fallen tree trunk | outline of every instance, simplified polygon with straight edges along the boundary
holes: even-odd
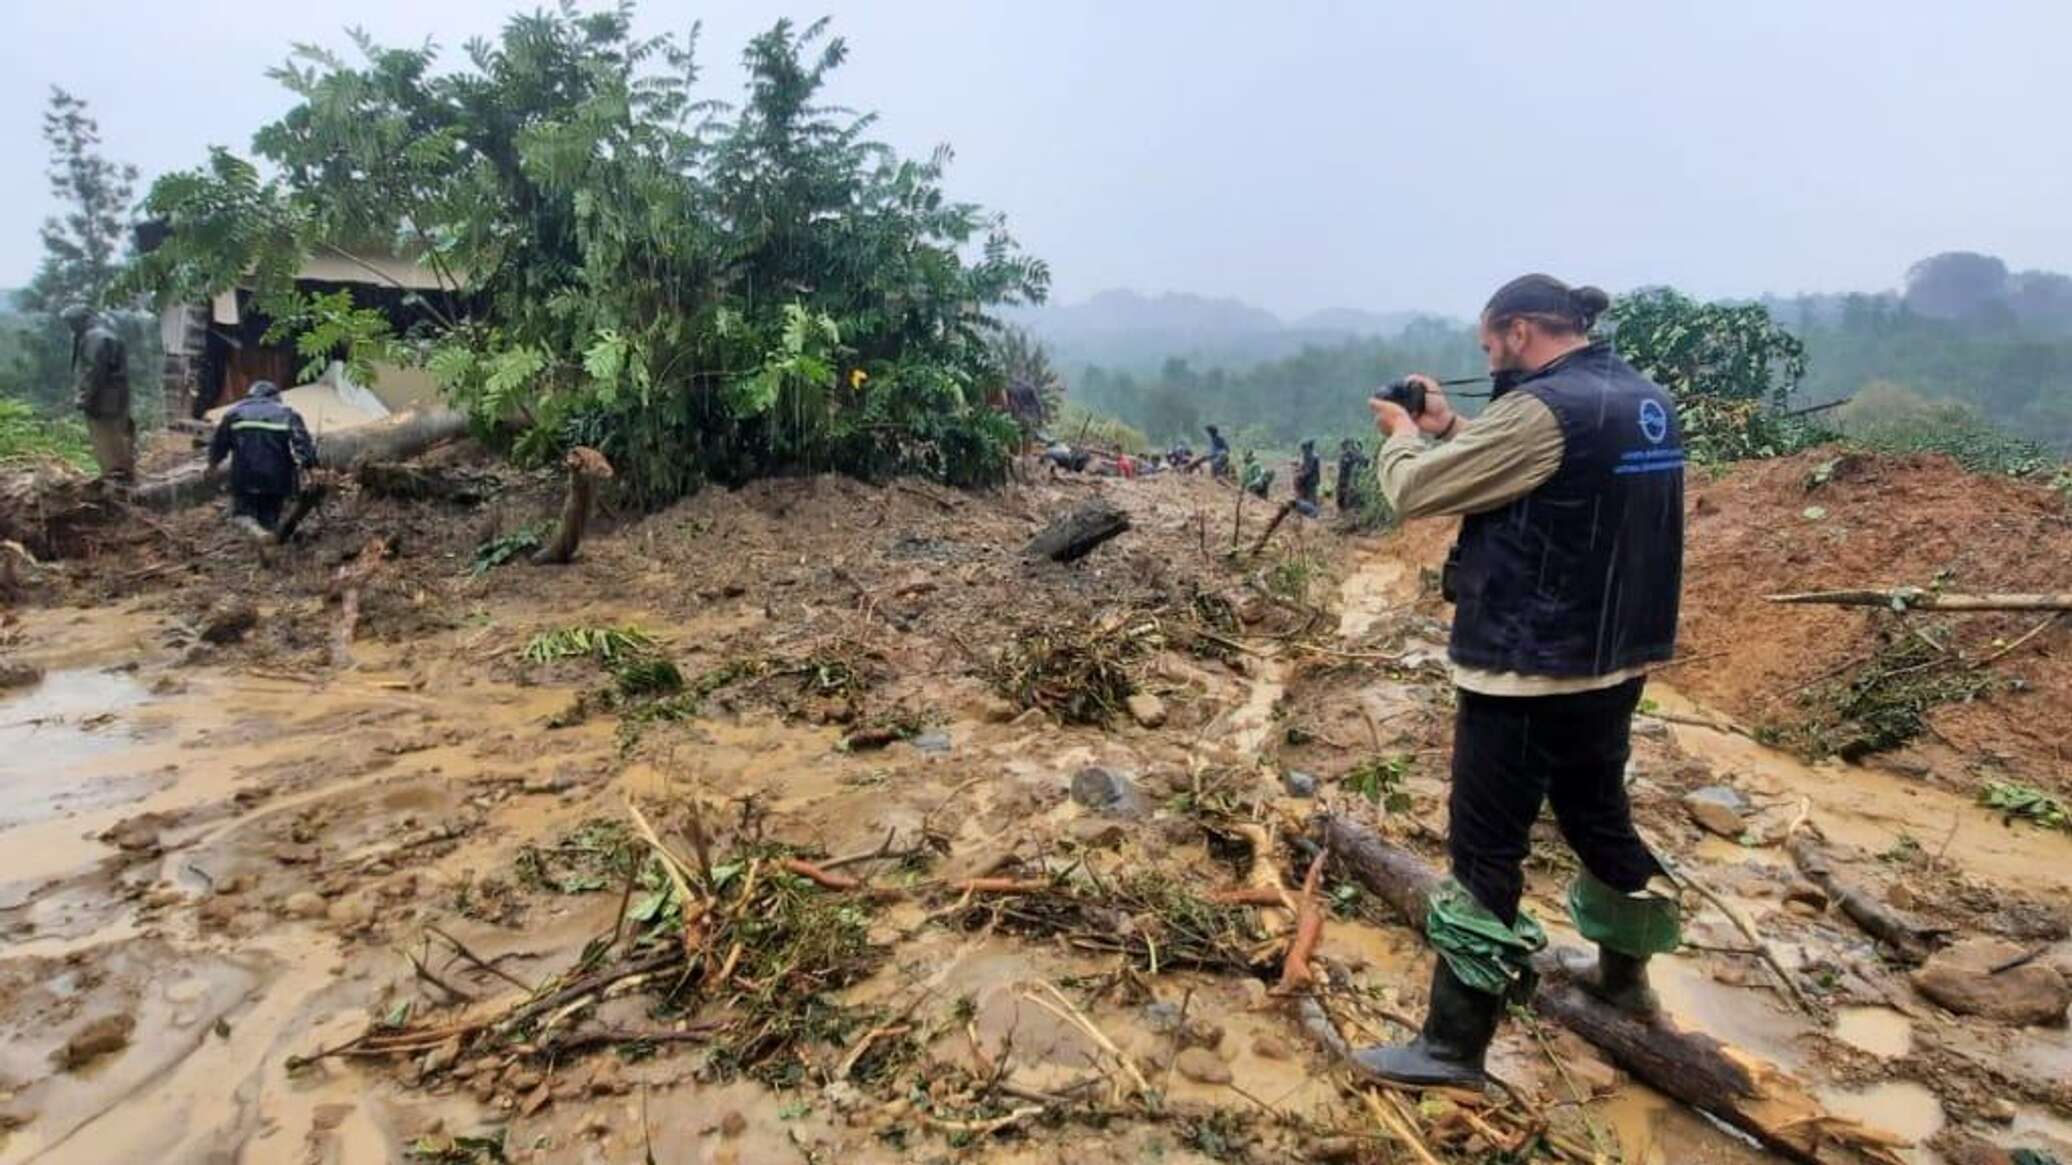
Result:
[[[1916,966],[1923,963],[1949,932],[1919,924],[1873,898],[1867,891],[1846,881],[1834,872],[1830,856],[1818,843],[1811,829],[1795,829],[1787,838],[1786,847],[1800,873],[1822,890],[1831,902],[1864,931],[1890,948],[1906,965]]]
[[[1916,588],[1899,588],[1890,590],[1862,589],[1820,591],[1769,595],[1767,601],[1788,604],[1814,604],[1953,611],[2072,610],[2072,593],[1999,593],[1969,594],[1929,592]]]
[[[613,477],[612,467],[600,452],[586,446],[577,446],[566,455],[564,463],[568,471],[567,491],[558,528],[552,540],[532,558],[534,565],[566,564],[572,561],[586,530],[593,505],[597,482]]]
[[[1641,1022],[1589,995],[1565,975],[1551,950],[1534,960],[1540,977],[1531,1005],[1596,1046],[1639,1081],[1744,1132],[1788,1160],[1823,1165],[1867,1161],[1900,1165],[1891,1148],[1907,1142],[1827,1111],[1804,1081],[1701,1033],[1681,1031],[1661,1019]],[[1361,886],[1390,905],[1410,926],[1422,928],[1427,912],[1427,898],[1442,876],[1416,855],[1389,842],[1366,827],[1336,815],[1323,814],[1314,823],[1317,844],[1327,848]]]
[[[435,445],[464,435],[468,427],[465,415],[451,410],[438,409],[420,412],[415,411],[325,437],[318,448],[320,462],[328,467],[344,467],[361,459],[396,460],[414,456]],[[127,497],[133,505],[164,511],[197,505],[219,494],[227,485],[225,475],[205,475],[205,461],[197,460],[139,484]]]
[[[1071,562],[1083,557],[1101,544],[1128,530],[1130,526],[1130,515],[1105,499],[1096,498],[1085,502],[1063,517],[1054,521],[1026,544],[1025,555],[1032,558],[1046,558],[1060,562]]]

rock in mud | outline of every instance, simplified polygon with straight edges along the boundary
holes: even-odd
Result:
[[[2072,1002],[2072,987],[2056,969],[2040,961],[2032,961],[1994,973],[1995,967],[2002,967],[2027,953],[2023,947],[2002,939],[1981,937],[1965,940],[1936,953],[1911,976],[1915,987],[1924,995],[1953,1012],[2018,1025],[2054,1024],[2062,1020]]]
[[[136,1022],[133,1015],[122,1013],[96,1018],[85,1025],[51,1055],[58,1068],[69,1071],[100,1057],[120,1050],[128,1044]]]
[[[1124,827],[1118,822],[1103,818],[1083,818],[1072,821],[1067,827],[1067,834],[1080,846],[1090,849],[1112,849],[1118,847],[1126,837]]]
[[[1167,717],[1167,710],[1162,700],[1156,695],[1144,691],[1129,696],[1126,701],[1127,709],[1134,720],[1141,726],[1148,728],[1156,728],[1165,724]]]
[[[1230,1068],[1214,1053],[1202,1047],[1192,1047],[1182,1051],[1174,1061],[1174,1067],[1182,1075],[1195,1082],[1214,1085],[1231,1083],[1233,1077]]]
[[[1254,1055],[1265,1060],[1282,1061],[1293,1059],[1293,1054],[1287,1043],[1271,1033],[1259,1033],[1252,1038],[1251,1049]]]
[[[992,695],[981,700],[977,708],[979,718],[989,723],[1007,723],[1015,719],[1022,711],[1008,700]]]
[[[160,832],[165,820],[154,814],[146,814],[125,820],[100,835],[100,839],[127,853],[154,853],[162,848]]]
[[[282,908],[285,913],[293,917],[312,919],[326,917],[329,908],[322,896],[307,890],[291,894],[283,901]]]
[[[1693,821],[1706,830],[1727,838],[1738,838],[1745,829],[1746,819],[1752,808],[1746,798],[1736,790],[1726,786],[1714,785],[1692,790],[1682,798],[1684,808]]]
[[[1072,799],[1092,812],[1134,820],[1145,816],[1148,811],[1143,795],[1126,776],[1098,766],[1089,766],[1080,770],[1072,779],[1071,792]]]
[[[256,625],[259,615],[257,608],[248,600],[238,597],[227,597],[217,601],[204,613],[198,628],[199,637],[206,643],[224,645],[239,641]]]
[[[913,748],[925,754],[936,755],[946,754],[952,750],[952,739],[947,733],[933,732],[915,736],[910,742]]]
[[[329,905],[325,913],[329,921],[343,929],[356,929],[370,923],[374,916],[374,908],[364,897],[354,895],[343,897]]]
[[[1292,770],[1283,775],[1283,789],[1290,797],[1303,798],[1311,798],[1315,796],[1318,785],[1317,778],[1312,774],[1305,772]]]
[[[0,660],[0,691],[29,686],[37,683],[41,680],[43,673],[41,668],[25,663],[9,660]]]

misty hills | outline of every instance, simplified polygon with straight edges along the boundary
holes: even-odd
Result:
[[[1152,369],[1175,357],[1203,365],[1239,365],[1287,358],[1315,346],[1335,346],[1353,339],[1394,337],[1416,322],[1438,317],[1420,312],[1375,312],[1350,308],[1327,309],[1289,321],[1238,299],[1171,292],[1150,296],[1126,288],[1102,291],[1083,302],[1011,309],[1001,314],[1007,321],[1028,330],[1049,346],[1060,368],[1090,365],[1129,369]]]

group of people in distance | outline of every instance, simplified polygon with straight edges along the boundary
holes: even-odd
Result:
[[[1214,478],[1236,481],[1242,488],[1260,498],[1268,499],[1276,473],[1247,450],[1243,453],[1240,466],[1233,470],[1230,445],[1215,424],[1204,426],[1209,439],[1209,450],[1198,455],[1185,442],[1175,444],[1165,454],[1139,458],[1124,452],[1109,454],[1054,440],[1047,443],[1040,457],[1054,476],[1063,471],[1109,476],[1138,477],[1172,471],[1191,472],[1206,467]],[[1312,437],[1301,442],[1298,458],[1293,464],[1294,510],[1312,519],[1321,515],[1322,466]],[[1334,497],[1340,513],[1355,507],[1360,487],[1359,471],[1372,462],[1358,441],[1345,437],[1340,448]]]

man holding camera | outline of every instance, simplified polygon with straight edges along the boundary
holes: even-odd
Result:
[[[1494,388],[1491,405],[1472,422],[1457,415],[1431,377],[1409,377],[1408,407],[1378,395],[1370,404],[1386,441],[1376,461],[1380,488],[1402,518],[1461,514],[1462,527],[1446,565],[1444,591],[1457,608],[1449,648],[1458,695],[1449,805],[1450,879],[1432,895],[1426,932],[1439,954],[1422,1032],[1409,1042],[1360,1051],[1361,1067],[1383,1080],[1409,1085],[1480,1085],[1484,1056],[1507,1001],[1530,991],[1530,957],[1546,944],[1539,925],[1519,909],[1530,828],[1546,800],[1583,867],[1567,897],[1578,931],[1599,946],[1596,965],[1571,969],[1590,991],[1640,1016],[1654,1012],[1645,965],[1679,943],[1678,904],[1655,888],[1664,870],[1634,830],[1624,784],[1630,726],[1649,667],[1673,655],[1681,577],[1683,456],[1673,401],[1589,333],[1610,300],[1602,291],[1529,274],[1500,288],[1481,314],[1480,333]]]

